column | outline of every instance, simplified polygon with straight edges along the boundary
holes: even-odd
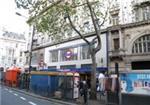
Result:
[[[111,31],[109,31],[108,34],[108,51],[112,51],[113,48],[111,47],[113,46],[112,39]]]
[[[122,33],[120,28],[119,31],[119,39],[120,49],[123,49],[123,38]]]

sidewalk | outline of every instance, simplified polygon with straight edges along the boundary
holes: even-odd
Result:
[[[86,105],[106,105],[105,102],[105,96],[100,97],[99,93],[98,95],[97,93],[97,100],[89,100],[88,98],[88,104]],[[84,105],[83,97],[80,96],[78,100],[77,101],[78,105]]]
[[[69,102],[57,99],[49,98],[38,95],[30,92],[31,91],[22,90],[15,88],[10,88],[13,90],[24,94],[32,96],[38,98],[46,100],[53,102],[59,103],[63,105],[84,105],[82,97],[81,96],[78,100],[77,98],[77,101],[73,102]],[[101,101],[99,95],[97,100],[88,100],[88,105],[105,105],[104,97],[102,97]]]

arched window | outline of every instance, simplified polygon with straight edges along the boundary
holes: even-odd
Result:
[[[132,49],[132,53],[145,53],[150,52],[150,35],[145,35],[141,37],[136,40],[133,45]]]

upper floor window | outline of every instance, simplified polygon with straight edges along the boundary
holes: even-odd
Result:
[[[89,32],[91,29],[90,30],[90,25],[89,21],[88,21],[84,23],[85,32]]]
[[[50,51],[50,62],[58,62],[58,50],[53,50],[55,51]]]
[[[41,38],[41,42],[43,45],[44,41],[44,37]]]
[[[82,45],[81,48],[81,59],[90,59],[90,55],[89,46],[87,45]]]
[[[118,14],[114,14],[116,15],[112,15],[111,18],[111,23],[114,25],[118,25],[119,23],[119,18]]]
[[[132,49],[132,53],[143,53],[150,52],[150,35],[146,35],[144,36],[143,36],[136,40],[133,45]]]
[[[20,52],[20,57],[22,57],[23,53],[24,52]]]
[[[119,48],[119,38],[115,38],[113,39],[114,45],[114,50],[118,50]]]
[[[35,53],[32,53],[32,57],[31,62],[33,64],[37,64],[38,62],[38,55],[35,51]]]
[[[143,12],[143,20],[147,20],[150,19],[150,6],[147,6],[142,8]]]
[[[136,8],[135,9],[135,20],[138,21],[149,20],[150,18],[150,6],[149,5],[147,6],[140,6]]]

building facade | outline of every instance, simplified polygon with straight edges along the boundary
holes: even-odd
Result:
[[[116,62],[119,63],[119,70],[121,71],[140,70],[145,70],[150,69],[150,66],[148,65],[150,60],[149,58],[150,54],[149,47],[149,39],[150,33],[149,35],[150,27],[150,1],[148,0],[131,0],[131,2],[125,4],[130,4],[130,6],[130,7],[127,12],[129,13],[127,19],[128,21],[124,23],[121,23],[121,17],[118,16],[118,20],[117,24],[113,24],[112,26],[107,28],[108,29],[109,37],[109,42],[108,40],[109,46],[109,69],[110,71],[114,71]],[[117,12],[118,14],[122,14],[120,12],[124,11],[120,9],[118,9]],[[112,9],[111,12],[116,13],[116,9]],[[129,6],[125,6],[128,7],[129,7]]]
[[[45,62],[46,62],[49,69],[82,69],[91,68],[92,63],[90,54],[88,46],[83,40],[84,39],[74,39],[74,40],[52,46],[46,48],[45,51]],[[103,69],[106,70],[107,68],[107,37],[106,33],[105,33],[101,35],[102,44],[102,48],[101,49],[96,55],[97,68],[103,70]],[[92,40],[94,38],[94,34],[90,34],[92,35],[88,36],[87,40]]]
[[[97,57],[97,66],[100,67],[108,67],[109,72],[110,71],[114,71],[115,69],[115,62],[119,63],[119,70],[122,71],[135,70],[140,69],[138,70],[150,69],[148,65],[149,61],[150,61],[149,56],[150,53],[149,50],[150,45],[149,44],[150,16],[150,1],[148,0],[111,0],[111,7],[109,11],[108,18],[104,25],[103,24],[102,33],[102,37],[104,33],[105,35],[107,40],[103,40],[102,44],[103,46],[100,52],[96,55]],[[74,36],[73,40],[69,41],[63,40],[58,43],[57,44],[53,38],[46,35],[39,34],[34,36],[33,45],[33,54],[32,59],[34,64],[32,65],[38,69],[40,65],[45,65],[50,69],[55,69],[80,68],[91,65],[91,60],[89,59],[89,55],[87,50],[86,52],[86,46],[82,40],[77,38],[76,40],[76,36],[74,32],[69,29],[68,33],[65,34],[71,34]],[[80,14],[79,17],[74,17],[75,20],[79,20],[80,21],[76,24],[80,24],[82,23],[85,35],[87,34],[88,35],[92,37],[93,27],[91,22],[81,16],[80,15],[84,15],[82,11],[78,8],[80,10],[79,14]],[[104,53],[108,53],[108,58],[106,54]],[[138,66],[142,67],[144,68],[138,68]]]
[[[25,55],[24,57],[24,52],[26,48],[26,44],[25,37],[23,34],[18,34],[13,32],[3,31],[2,30],[0,37],[0,53],[1,51],[0,56],[0,67],[3,67],[5,69],[14,65],[18,66],[19,67],[24,67],[24,61]]]

